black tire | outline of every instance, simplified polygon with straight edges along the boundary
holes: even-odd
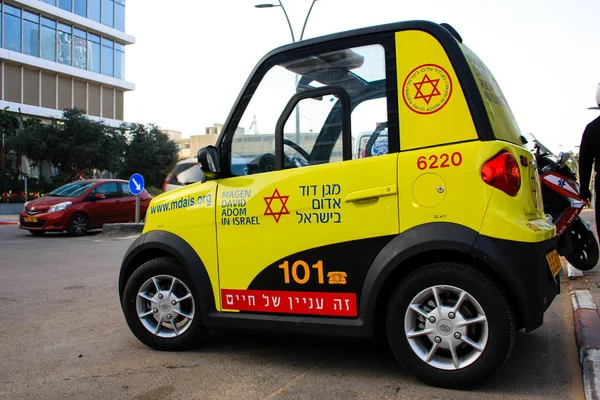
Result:
[[[29,230],[30,233],[35,236],[41,236],[45,234],[45,231],[33,230]]]
[[[85,214],[81,213],[75,213],[69,221],[68,230],[68,234],[71,236],[82,236],[86,234],[89,227],[89,218]]]
[[[583,271],[591,270],[597,265],[600,255],[597,241],[593,233],[583,225],[583,224],[578,218],[569,228],[571,240],[574,248],[572,252],[565,256],[568,262],[576,268]]]
[[[467,388],[478,384],[491,376],[500,369],[509,357],[514,345],[516,332],[513,313],[506,298],[494,283],[478,270],[470,266],[457,263],[436,263],[420,268],[399,283],[389,301],[386,318],[386,330],[392,352],[405,369],[429,385],[447,388]],[[465,344],[458,345],[455,350],[468,358],[471,353],[476,357],[469,365],[455,369],[444,369],[431,365],[421,358],[413,349],[405,333],[405,320],[412,321],[413,311],[407,313],[410,302],[422,293],[430,293],[426,290],[436,286],[443,286],[440,291],[452,286],[466,292],[474,298],[483,311],[487,320],[487,336],[483,335],[484,327],[479,332],[479,338],[488,337],[482,352],[476,352],[472,347]],[[449,313],[443,314],[434,325],[439,329],[432,334],[436,340],[441,339],[438,335],[442,327],[446,333],[444,340],[451,340],[456,335],[457,325],[447,323],[450,319],[444,319]],[[451,360],[450,351],[440,347],[430,362],[443,362],[444,357]],[[430,343],[430,350],[434,345],[429,336],[424,335],[413,338],[411,343],[426,346]],[[455,315],[454,324],[468,312],[470,304],[468,299]],[[450,295],[441,299],[442,303],[454,301]],[[479,325],[473,324],[467,329],[478,329]],[[473,314],[463,319],[470,319],[477,314]],[[423,317],[424,324],[419,325],[419,329],[427,323]],[[428,307],[431,303],[424,303],[424,307]],[[419,319],[415,318],[414,322],[418,323]],[[452,331],[448,330],[451,324]]]
[[[196,348],[208,331],[201,322],[200,307],[197,293],[187,272],[176,260],[168,257],[163,257],[148,261],[139,267],[128,280],[125,286],[122,305],[125,318],[131,331],[141,342],[154,349],[165,351],[179,351]],[[138,292],[148,280],[161,275],[166,275],[176,278],[185,284],[191,293],[194,304],[195,314],[190,326],[178,336],[166,338],[158,336],[148,330],[142,323],[138,316],[137,307]]]

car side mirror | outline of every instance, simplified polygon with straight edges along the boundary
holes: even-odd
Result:
[[[570,157],[570,153],[566,152],[560,152],[558,156],[558,164],[559,168],[561,168],[565,166]]]
[[[104,194],[98,193],[97,193],[93,195],[93,200],[101,200],[106,198]]]
[[[220,173],[220,169],[219,154],[217,149],[215,146],[209,145],[199,150],[197,158],[201,169],[205,176],[207,176],[210,180],[218,177]]]

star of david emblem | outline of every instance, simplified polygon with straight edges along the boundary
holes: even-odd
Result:
[[[559,187],[564,188],[566,184],[565,180],[563,179],[559,179],[558,184]]]
[[[413,84],[417,90],[417,93],[414,99],[423,99],[429,106],[430,100],[431,102],[432,97],[441,95],[441,94],[437,87],[439,83],[440,79],[430,79],[426,73],[421,81]],[[431,87],[431,92],[428,94],[424,94],[424,90],[423,86],[428,85]]]
[[[287,208],[286,204],[290,196],[281,196],[278,190],[276,188],[271,197],[264,197],[267,207],[263,215],[272,215],[274,218],[276,223],[278,223],[282,215],[291,214]],[[274,211],[274,206],[273,202],[276,200],[280,203],[279,211]]]

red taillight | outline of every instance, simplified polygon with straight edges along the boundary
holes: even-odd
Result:
[[[482,178],[486,183],[494,187],[503,191],[511,196],[515,196],[519,191],[521,183],[520,171],[518,163],[515,157],[507,151],[502,151],[484,165],[481,172]]]

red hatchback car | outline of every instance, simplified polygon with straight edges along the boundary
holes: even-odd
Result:
[[[27,230],[35,235],[41,235],[48,231],[58,232],[66,231],[72,236],[84,235],[88,230],[102,228],[103,224],[108,223],[129,222],[135,220],[135,197],[129,190],[129,185],[127,181],[110,179],[96,179],[92,180],[83,180],[70,183],[56,189],[45,196],[26,203],[24,208],[20,213],[20,228]],[[140,220],[145,215],[152,196],[144,189],[140,196]]]

